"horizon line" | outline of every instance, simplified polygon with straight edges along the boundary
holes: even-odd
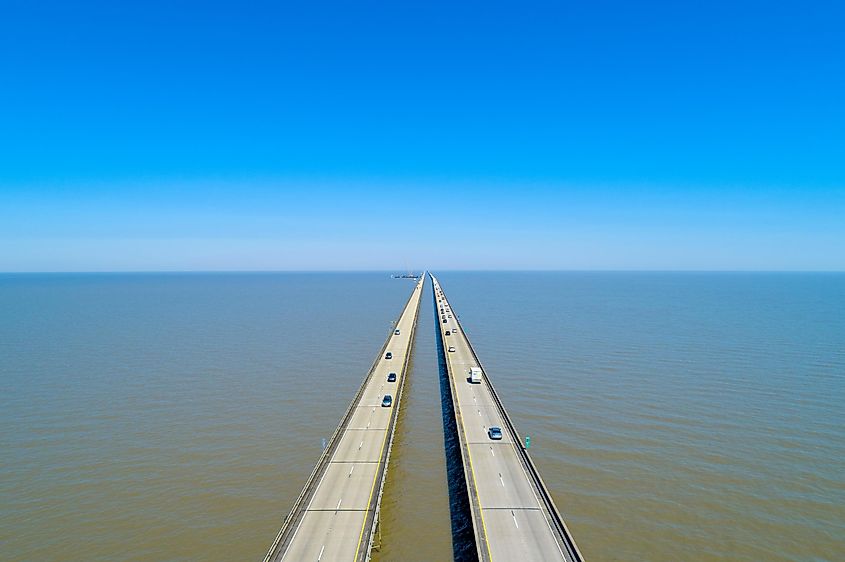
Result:
[[[396,269],[218,269],[179,270],[175,269],[150,269],[148,270],[0,270],[0,275],[65,274],[255,274],[302,273],[374,273],[395,274],[403,271]],[[477,268],[469,269],[446,268],[435,268],[441,272],[492,273],[652,273],[845,273],[845,269],[680,269],[668,269],[604,268],[594,269],[536,268],[514,269]],[[435,271],[429,268],[410,272],[423,274]]]

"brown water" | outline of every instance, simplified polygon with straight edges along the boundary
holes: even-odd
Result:
[[[0,275],[0,560],[261,560],[320,453],[321,440],[331,434],[412,287],[381,274],[196,274],[188,275]],[[438,275],[520,431],[532,435],[532,454],[586,557],[593,560],[842,560],[845,545],[845,275],[724,274],[446,273]],[[408,382],[383,503],[380,560],[444,560],[452,556],[445,458],[431,308],[422,303],[413,370]]]

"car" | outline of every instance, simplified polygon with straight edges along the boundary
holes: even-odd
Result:
[[[381,403],[382,407],[390,407],[392,404],[392,396],[390,395],[385,395]]]
[[[394,332],[395,335],[400,335],[400,330],[398,329],[397,328]]]
[[[392,352],[387,352],[385,355],[385,359],[389,360],[393,358]]]
[[[448,320],[444,318],[443,321],[443,323],[447,323],[448,321]]]
[[[450,314],[448,314],[448,318],[452,318],[452,315]]]
[[[395,382],[397,378],[397,376],[395,372],[391,372],[388,374],[387,381],[388,382]]]
[[[488,429],[488,435],[491,440],[500,440],[503,438],[503,434],[501,428],[495,426]]]
[[[445,334],[446,336],[450,336],[451,334],[452,333],[448,330],[446,330]]]
[[[449,352],[454,352],[456,351],[454,346],[450,346],[448,349]]]

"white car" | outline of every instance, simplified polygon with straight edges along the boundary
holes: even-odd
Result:
[[[448,349],[449,352],[455,352],[455,348],[454,346],[450,346]]]

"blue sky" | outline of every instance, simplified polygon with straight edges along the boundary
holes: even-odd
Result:
[[[845,5],[837,2],[560,2],[396,3],[48,2],[5,2],[0,34],[0,271],[304,269],[686,269],[845,270]]]

